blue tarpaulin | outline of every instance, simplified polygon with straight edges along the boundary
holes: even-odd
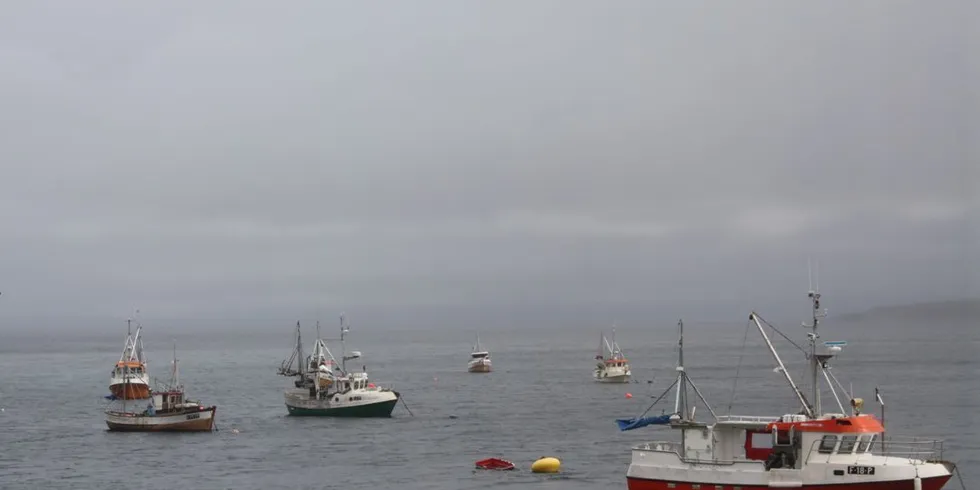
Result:
[[[104,398],[108,400],[117,400],[117,398],[116,396],[112,394],[109,394],[104,396]]]
[[[621,431],[626,431],[650,425],[665,425],[669,423],[671,415],[662,415],[662,416],[621,419],[616,420],[618,426]]]

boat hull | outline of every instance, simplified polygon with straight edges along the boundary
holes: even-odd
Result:
[[[145,399],[150,398],[150,390],[148,384],[131,382],[129,383],[123,383],[111,384],[109,387],[110,391],[116,398],[128,400]]]
[[[293,406],[287,403],[288,415],[297,416],[343,417],[360,418],[377,418],[390,417],[397,402],[397,398],[391,400],[358,405],[341,406],[305,407]]]
[[[390,417],[399,398],[397,392],[385,390],[354,390],[342,395],[334,395],[333,398],[313,399],[309,396],[309,390],[290,390],[285,393],[285,402],[289,415],[298,416],[345,417]]]
[[[475,363],[468,366],[468,372],[473,373],[489,373],[492,369],[491,364],[487,362],[488,363]]]
[[[862,482],[832,484],[804,484],[795,488],[819,490],[914,490],[914,480],[899,480],[897,481]],[[700,483],[645,479],[631,477],[627,477],[627,486],[629,490],[687,490],[715,488],[719,486],[726,488],[735,488],[735,486]],[[950,475],[921,479],[921,490],[940,490],[951,477]],[[740,485],[741,490],[770,490],[771,486]]]
[[[631,374],[620,374],[622,375],[606,376],[607,377],[594,376],[595,380],[600,383],[629,383],[631,379]]]
[[[216,407],[209,407],[201,411],[185,412],[177,414],[157,415],[152,416],[131,414],[120,412],[107,412],[106,417],[106,423],[110,431],[129,432],[209,432],[213,430],[216,411]]]

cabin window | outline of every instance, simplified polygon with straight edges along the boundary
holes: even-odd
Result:
[[[833,453],[837,443],[837,435],[824,435],[822,439],[818,448],[818,452],[826,454]]]
[[[841,443],[837,453],[844,454],[849,454],[853,452],[855,448],[857,440],[857,435],[846,435],[841,438]]]
[[[857,452],[862,453],[870,451],[873,446],[876,435],[872,434],[867,436],[862,436],[857,446]]]

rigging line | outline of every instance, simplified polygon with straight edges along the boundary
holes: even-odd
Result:
[[[808,352],[802,347],[792,340],[782,332],[773,325],[757,314],[755,316],[786,340],[795,347],[809,357]]]
[[[655,401],[637,418],[641,418],[645,416],[659,401],[665,397],[678,382],[679,378],[674,380],[674,381]]]
[[[736,394],[737,384],[739,378],[741,365],[743,360],[747,338],[752,323],[751,320],[746,323],[746,330],[743,339],[742,350],[741,350],[737,367],[733,384],[731,397],[728,407],[728,413],[730,416]]]
[[[846,411],[842,404],[840,399],[838,395],[831,382],[828,369],[822,368],[821,370],[827,382],[831,392],[835,399],[842,413],[846,413]],[[843,390],[843,387],[841,387],[845,394],[847,394],[846,390]]]
[[[848,394],[849,398],[853,398],[853,393],[843,387],[841,383],[833,373],[831,369],[827,368],[822,369],[829,375],[841,390],[844,393]]]
[[[714,417],[717,421],[718,417],[701,393],[693,381],[689,378],[686,379],[691,385],[698,396],[704,404],[713,417]]]

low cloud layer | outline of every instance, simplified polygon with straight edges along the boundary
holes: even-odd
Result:
[[[164,317],[236,317],[326,310],[465,305],[473,315],[513,305],[626,307],[716,316],[798,300],[807,285],[806,257],[819,258],[821,286],[845,308],[980,295],[980,232],[978,8],[973,1],[947,2],[942,8],[917,2],[704,5],[654,2],[418,2],[385,4],[231,2],[144,4],[99,0],[79,5],[14,1],[0,11],[0,315],[124,316],[136,306]]]

